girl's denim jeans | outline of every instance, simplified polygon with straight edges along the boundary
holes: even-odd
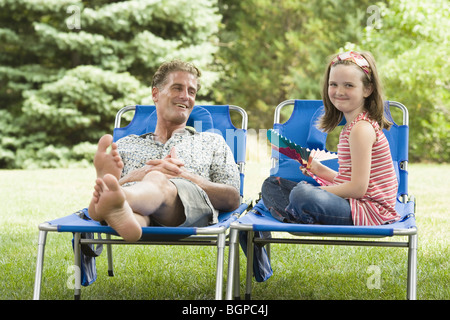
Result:
[[[310,184],[303,182],[298,183],[281,178],[272,176],[266,179],[262,186],[262,198],[265,205],[276,219],[284,222],[310,224],[345,225],[353,225],[351,214],[351,208],[348,200],[335,195]]]

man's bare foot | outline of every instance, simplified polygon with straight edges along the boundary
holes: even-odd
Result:
[[[91,218],[97,221],[106,221],[124,240],[132,242],[140,239],[142,235],[142,231],[141,226],[137,220],[132,210],[126,201],[126,197],[117,180],[112,174],[106,174],[103,179],[99,178],[96,181],[95,190],[89,208],[89,214]]]
[[[96,169],[98,179],[99,178],[103,178],[107,174],[111,174],[119,180],[124,164],[121,158],[117,149],[117,144],[113,142],[113,137],[108,134],[100,138],[98,144],[98,148],[94,158],[94,165]],[[110,145],[112,147],[108,154],[107,150]]]

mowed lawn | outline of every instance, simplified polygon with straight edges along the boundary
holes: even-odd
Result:
[[[272,244],[272,267],[275,273],[266,283],[253,283],[253,299],[299,299],[406,299],[406,249]],[[66,215],[87,206],[92,192],[94,177],[93,168],[18,171],[6,170],[0,172],[0,300],[32,299],[36,259],[38,230],[37,226],[42,222]],[[115,277],[108,277],[107,270],[106,252],[97,258],[98,280],[92,285],[82,289],[82,299],[213,299],[215,287],[215,247],[132,246],[114,246]],[[416,196],[419,235],[417,299],[450,299],[450,207],[447,203],[450,192],[450,164],[409,164],[410,193]],[[70,234],[49,233],[47,240],[44,272],[41,295],[41,299],[72,299],[73,255]],[[262,182],[268,174],[268,165],[264,163],[248,162],[246,168],[245,193],[247,198],[254,198],[258,193]],[[381,278],[376,287],[369,284],[375,269]],[[245,258],[241,253],[241,287],[243,291]]]

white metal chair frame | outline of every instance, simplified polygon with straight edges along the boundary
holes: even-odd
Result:
[[[182,239],[171,241],[152,241],[140,240],[136,242],[126,242],[121,239],[112,239],[110,234],[106,234],[106,239],[82,239],[80,232],[74,232],[74,246],[75,282],[74,295],[75,299],[80,299],[81,295],[81,274],[80,270],[81,262],[81,245],[96,244],[105,244],[107,249],[108,269],[108,276],[114,276],[113,267],[112,245],[174,245],[207,246],[217,246],[217,261],[216,278],[215,299],[219,300],[222,299],[223,291],[224,257],[228,234],[229,229],[223,226],[218,227],[213,227],[197,228],[197,233]],[[44,259],[46,241],[48,232],[58,232],[58,226],[46,222],[39,225],[38,251],[37,258],[35,278],[33,299],[38,300],[40,296]],[[229,109],[238,113],[242,116],[241,129],[247,130],[248,117],[246,111],[241,107],[229,105]],[[122,116],[127,112],[135,110],[135,106],[127,106],[118,111],[115,121],[115,128],[119,128],[121,123]],[[240,162],[238,165],[240,173],[244,173],[245,167],[245,162]],[[241,197],[241,206],[248,206]],[[232,215],[239,215],[238,210]]]
[[[402,247],[408,249],[407,294],[407,299],[416,300],[417,270],[417,260],[418,232],[417,227],[406,229],[395,229],[392,236],[405,237],[408,241],[376,241],[344,240],[302,239],[301,236],[335,237],[358,238],[372,238],[369,236],[364,236],[341,234],[302,234],[294,233],[299,238],[271,238],[267,239],[255,238],[252,224],[242,224],[238,221],[231,223],[228,278],[226,299],[240,298],[239,277],[237,270],[239,270],[239,259],[237,254],[239,249],[238,231],[248,231],[247,248],[246,283],[245,298],[250,300],[251,296],[252,277],[253,271],[253,244],[265,245],[270,243],[291,244],[332,245],[353,246]],[[274,118],[274,123],[279,123],[282,108],[295,103],[295,100],[288,100],[283,102],[276,107]],[[403,125],[408,125],[408,109],[402,104],[394,101],[390,101],[390,105],[399,108],[403,113]],[[415,201],[412,195],[409,200],[406,196],[402,198],[402,202]],[[399,165],[406,170],[408,162],[404,162]],[[272,168],[275,167],[277,159],[272,159]]]

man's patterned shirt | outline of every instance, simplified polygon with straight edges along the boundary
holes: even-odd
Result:
[[[122,173],[123,176],[136,169],[143,167],[148,160],[162,159],[168,155],[173,146],[175,148],[177,157],[183,162],[186,169],[212,182],[226,184],[235,187],[238,191],[240,185],[239,172],[232,153],[222,136],[218,134],[209,132],[197,132],[189,127],[181,131],[173,133],[172,137],[164,144],[155,140],[153,133],[148,133],[140,136],[134,135],[130,135],[120,139],[117,141],[119,153],[124,163],[124,167]]]

